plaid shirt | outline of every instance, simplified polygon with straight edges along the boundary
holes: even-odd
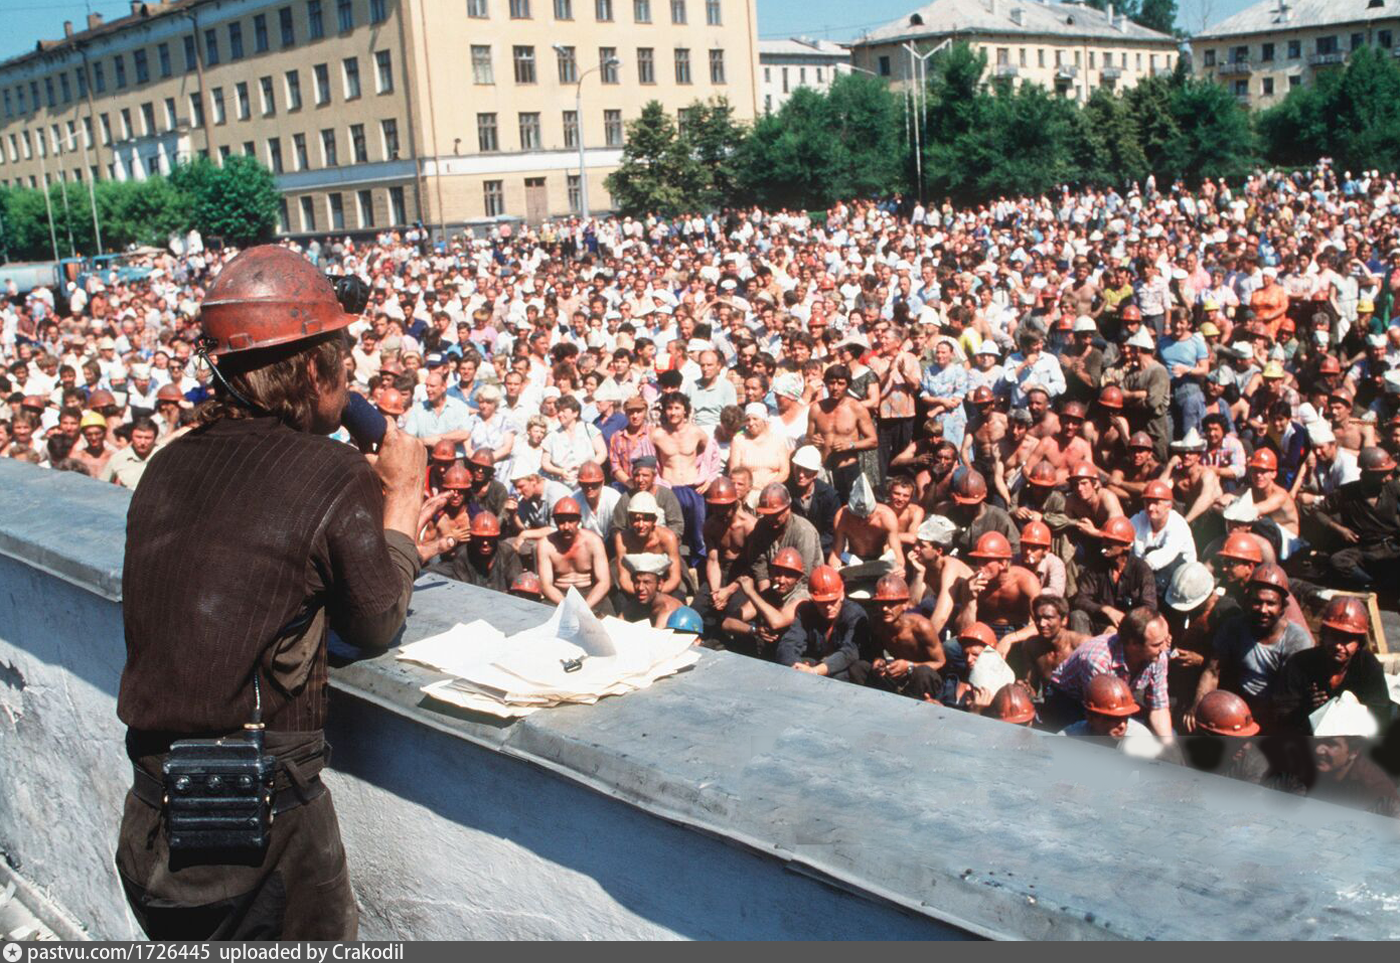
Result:
[[[1167,681],[1168,655],[1165,650],[1135,676],[1130,671],[1125,660],[1122,644],[1117,633],[1098,636],[1083,643],[1053,671],[1051,683],[1068,697],[1080,703],[1093,676],[1110,672],[1127,682],[1136,701],[1147,710],[1164,709],[1169,707]]]

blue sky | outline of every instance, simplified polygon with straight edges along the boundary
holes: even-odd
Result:
[[[854,5],[847,0],[758,0],[759,35],[766,38],[799,35],[843,40],[858,36],[861,31],[886,23],[922,5],[919,0],[874,0]],[[0,58],[7,58],[32,50],[37,40],[61,38],[63,20],[71,20],[81,29],[89,9],[111,20],[130,11],[128,0],[93,0],[89,3],[61,0],[45,3],[34,0],[0,0],[0,13],[6,24],[6,38],[0,41]],[[1179,23],[1188,30],[1200,29],[1203,12],[1207,22],[1215,22],[1249,5],[1253,0],[1179,0],[1182,10]],[[459,2],[455,0],[425,0],[429,2]]]

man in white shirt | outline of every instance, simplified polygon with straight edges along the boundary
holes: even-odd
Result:
[[[1179,566],[1196,560],[1196,548],[1189,525],[1182,516],[1172,508],[1172,489],[1165,481],[1155,480],[1146,485],[1143,494],[1144,509],[1131,518],[1135,534],[1133,552],[1153,569],[1160,597],[1164,596],[1172,575]]]

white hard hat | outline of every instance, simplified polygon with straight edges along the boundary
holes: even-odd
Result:
[[[627,514],[634,514],[658,516],[660,512],[656,497],[649,492],[639,491],[631,497],[627,509]]]

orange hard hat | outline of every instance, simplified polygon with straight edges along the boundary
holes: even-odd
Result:
[[[580,483],[588,483],[603,482],[605,478],[602,468],[595,462],[589,461],[581,464],[578,470],[577,479]]]
[[[407,408],[403,394],[396,388],[389,387],[381,390],[377,404],[381,412],[396,416],[404,414]]]
[[[759,515],[776,515],[788,509],[791,504],[791,495],[782,483],[774,482],[764,487],[760,494],[756,510]]]
[[[1123,516],[1114,516],[1107,520],[1101,531],[1101,538],[1123,544],[1131,544],[1135,541],[1136,533],[1131,520]]]
[[[1224,736],[1247,737],[1258,733],[1260,729],[1244,699],[1229,690],[1217,688],[1206,694],[1196,706],[1195,716],[1198,727],[1205,731]]]
[[[1097,482],[1101,480],[1099,472],[1091,463],[1080,461],[1072,470],[1069,475],[1070,480],[1084,479],[1086,478]]]
[[[1159,480],[1153,480],[1145,486],[1142,497],[1144,501],[1153,500],[1161,500],[1172,501],[1173,497],[1171,488],[1166,482]]]
[[[1036,464],[1026,477],[1027,483],[1039,487],[1054,488],[1057,484],[1057,473],[1053,465],[1047,460],[1042,460]]]
[[[823,602],[835,601],[844,595],[844,583],[839,573],[829,565],[820,565],[814,568],[809,578],[809,594],[814,601]]]
[[[874,597],[875,601],[908,601],[910,597],[910,591],[908,585],[902,577],[896,574],[888,574],[878,580],[875,587]]]
[[[705,500],[707,504],[724,505],[735,503],[738,499],[737,490],[732,480],[726,476],[715,477],[705,494]]]
[[[343,310],[330,281],[303,256],[277,245],[262,245],[245,250],[226,264],[212,284],[201,306],[200,317],[203,338],[213,356],[276,346],[343,329],[354,319]]]
[[[470,528],[470,536],[478,538],[485,538],[498,537],[502,534],[499,520],[495,514],[489,511],[480,511],[472,518]]]
[[[494,453],[491,449],[482,447],[473,451],[467,460],[468,464],[484,467],[493,468],[495,465]]]
[[[1370,623],[1365,604],[1359,598],[1352,596],[1337,596],[1330,600],[1323,613],[1321,624],[1341,632],[1363,636],[1368,634]]]
[[[23,398],[21,403],[21,407],[37,410],[44,410],[47,406],[47,399],[39,395],[30,395]]]
[[[1023,527],[1020,534],[1020,540],[1023,548],[1027,546],[1049,548],[1052,543],[1052,535],[1050,529],[1045,523],[1038,521],[1031,521]]]
[[[1002,721],[1019,725],[1028,723],[1035,719],[1036,708],[1024,687],[1013,682],[1003,685],[993,697],[989,709],[992,716]]]
[[[1122,321],[1142,321],[1142,314],[1140,308],[1136,305],[1130,304],[1124,306],[1120,314]]]
[[[952,487],[953,498],[957,503],[965,505],[973,505],[984,501],[987,496],[987,488],[985,480],[981,473],[971,468],[966,468],[958,472]]]
[[[444,474],[441,487],[446,490],[464,490],[472,487],[472,479],[470,473],[462,466],[452,465]]]
[[[106,407],[115,407],[117,403],[113,394],[109,391],[100,389],[92,392],[89,397],[88,402],[89,407],[93,409],[100,409]],[[43,399],[40,399],[41,403],[38,407],[43,407],[42,403]],[[26,407],[29,399],[25,399]]]
[[[980,536],[973,551],[967,554],[969,558],[995,560],[1010,560],[1013,554],[1008,537],[997,531],[987,531]]]
[[[1358,466],[1362,472],[1387,473],[1396,469],[1396,462],[1388,451],[1378,447],[1369,446],[1362,449],[1357,458]]]
[[[185,400],[184,395],[177,386],[168,383],[159,388],[156,395],[156,401],[168,401],[179,402]]]
[[[542,585],[538,575],[534,572],[526,571],[516,577],[512,583],[509,591],[513,594],[518,594],[536,598],[542,596]]]
[[[1254,536],[1246,532],[1234,532],[1227,536],[1222,547],[1217,553],[1217,557],[1244,562],[1259,564],[1263,562],[1263,554],[1258,542]]]
[[[568,517],[581,518],[581,509],[577,502],[571,497],[562,497],[554,505],[551,513],[553,518]]]
[[[1101,406],[1117,410],[1124,408],[1124,398],[1122,390],[1117,386],[1106,386],[1101,391],[1098,401]]]
[[[769,565],[770,569],[779,568],[800,574],[805,574],[805,565],[799,552],[794,547],[784,547],[777,552]]]
[[[431,460],[437,462],[454,462],[456,459],[456,447],[454,443],[450,441],[439,441],[433,447],[431,453]]]
[[[1270,563],[1264,563],[1256,566],[1248,581],[1250,587],[1263,587],[1272,589],[1282,592],[1286,597],[1290,592],[1290,581],[1284,570],[1276,564]]]
[[[1248,468],[1269,471],[1278,471],[1278,457],[1273,450],[1268,448],[1258,448],[1248,461]]]
[[[1151,449],[1155,448],[1155,444],[1150,436],[1144,432],[1140,431],[1132,434],[1127,443],[1129,448],[1140,448]]]
[[[972,623],[958,634],[958,639],[965,649],[968,644],[978,644],[991,647],[995,647],[997,641],[994,631],[987,625],[981,621]]]
[[[981,405],[995,402],[995,396],[991,388],[985,385],[981,385],[974,389],[971,398],[973,405]]]
[[[1327,355],[1321,360],[1319,372],[1323,374],[1336,374],[1342,371],[1340,362],[1335,356]]]
[[[1066,417],[1081,420],[1085,420],[1087,413],[1087,408],[1082,402],[1076,401],[1070,401],[1065,403],[1061,412],[1061,418]]]
[[[1104,715],[1119,717],[1132,716],[1141,710],[1126,682],[1113,673],[1102,673],[1097,675],[1089,682],[1084,695],[1084,706],[1086,710]]]

